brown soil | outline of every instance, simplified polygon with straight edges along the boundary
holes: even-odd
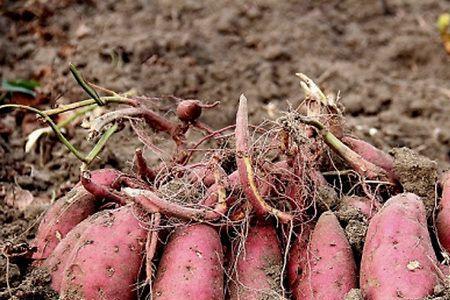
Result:
[[[362,253],[365,235],[367,231],[368,225],[368,221],[366,217],[357,209],[353,207],[346,205],[341,205],[337,211],[336,210],[336,215],[344,229],[346,235],[350,244],[356,255],[358,255]]]
[[[433,295],[424,298],[424,300],[445,300],[450,298],[450,292],[448,286],[448,282],[445,282],[445,284],[442,284],[440,283],[435,286]]]
[[[431,213],[435,205],[435,195],[436,183],[438,179],[438,167],[436,163],[428,158],[418,154],[418,153],[410,149],[404,147],[402,148],[396,148],[391,151],[394,157],[394,166],[395,172],[405,191],[414,193],[422,198],[429,214]]]
[[[450,167],[450,120],[449,57],[444,51],[434,24],[438,15],[450,10],[450,2],[435,0],[420,0],[414,1],[386,0],[390,9],[384,11],[379,0],[365,1],[277,1],[265,0],[254,3],[238,1],[109,1],[39,0],[35,1],[3,1],[0,8],[0,79],[34,78],[41,83],[41,93],[49,99],[42,106],[77,100],[86,97],[68,73],[68,62],[74,62],[89,79],[105,87],[118,91],[133,89],[148,96],[175,95],[182,98],[198,98],[209,102],[221,100],[220,113],[206,112],[202,119],[215,127],[233,123],[238,95],[246,93],[252,120],[257,121],[272,117],[290,101],[293,105],[303,96],[294,73],[300,71],[315,79],[328,94],[340,91],[349,127],[358,135],[386,150],[395,147],[408,147],[436,161],[441,169]],[[77,181],[79,163],[51,137],[44,138],[35,152],[26,155],[23,150],[27,128],[24,118],[30,120],[23,112],[14,112],[0,117],[0,190],[13,183],[31,191],[33,195],[49,199],[60,196]],[[27,241],[33,237],[33,229],[27,231],[36,221],[36,213],[18,212],[4,203],[4,191],[0,199],[0,243]],[[108,165],[125,169],[129,167],[133,151],[139,143],[126,132],[112,139],[111,144],[121,146],[109,147],[93,167]],[[29,268],[11,264],[9,280],[13,293],[29,281],[38,290],[46,284],[41,280],[30,281]],[[69,133],[83,150],[92,145],[84,139],[85,131],[71,129]],[[15,293],[21,299],[49,299],[39,291],[33,296]],[[0,282],[0,299],[9,299],[4,278]],[[162,107],[174,107],[169,102]],[[1,259],[2,271],[6,262]]]

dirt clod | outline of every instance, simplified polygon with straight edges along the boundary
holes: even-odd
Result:
[[[318,207],[321,211],[325,211],[330,210],[333,208],[335,208],[338,203],[339,200],[335,191],[332,187],[326,185],[322,185],[317,188],[317,193],[318,199],[317,203]]]
[[[364,243],[364,241],[368,226],[368,223],[365,221],[354,220],[350,220],[346,227],[345,228],[345,234],[346,234],[350,244],[356,251],[361,252],[362,252]]]
[[[349,291],[344,300],[363,300],[363,297],[360,290],[354,288]]]
[[[430,214],[434,208],[435,198],[435,186],[438,176],[438,167],[436,162],[431,160],[428,158],[419,154],[413,150],[404,147],[402,148],[396,148],[391,151],[394,157],[394,168],[400,182],[404,188],[405,192],[411,192],[416,194],[422,198],[427,210],[428,214]]]
[[[368,220],[357,208],[346,205],[342,205],[337,212],[336,210],[336,215],[343,226],[344,227],[344,231],[352,248],[358,253],[361,253],[363,248],[365,236],[367,231],[368,225]]]
[[[438,283],[434,288],[433,295],[427,296],[429,297],[424,298],[424,300],[446,300],[450,299],[450,289],[448,285],[448,280],[446,280],[445,283]]]

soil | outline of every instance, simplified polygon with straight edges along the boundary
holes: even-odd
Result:
[[[360,290],[358,289],[352,289],[347,295],[345,299],[346,300],[363,300],[363,298]]]
[[[167,95],[210,101],[221,100],[220,113],[206,111],[201,119],[216,128],[233,123],[239,94],[246,93],[253,122],[276,117],[279,110],[295,104],[303,97],[295,72],[302,72],[315,80],[327,94],[340,94],[349,130],[386,151],[394,147],[407,147],[435,161],[441,170],[450,167],[450,86],[449,56],[444,50],[434,24],[439,14],[450,10],[450,2],[435,0],[386,0],[388,7],[384,9],[380,0],[283,1],[263,0],[255,2],[229,1],[130,1],[111,1],[38,0],[34,1],[2,1],[0,7],[0,79],[34,79],[40,82],[39,101],[31,104],[43,107],[79,100],[87,97],[68,72],[68,62],[74,62],[89,80],[107,88],[120,92],[132,89],[140,95],[163,97]],[[32,115],[18,111],[0,115],[0,244],[29,242],[33,237],[37,216],[55,198],[63,194],[77,181],[80,164],[52,137],[43,138],[32,153],[24,154],[25,136],[40,125]],[[30,266],[11,263],[9,271],[9,292],[3,274],[0,280],[0,299],[8,299],[11,291],[18,299],[49,299],[45,292],[46,282],[32,272]],[[109,166],[125,169],[129,168],[133,153],[139,143],[126,129],[112,139],[110,145],[92,167]],[[11,186],[19,186],[43,201],[32,213],[7,206],[4,198]],[[70,128],[68,134],[86,152],[93,144],[86,140],[85,130]],[[165,101],[154,104],[173,115],[173,102]],[[35,287],[26,294],[20,292],[27,283]],[[2,271],[7,262],[0,260]]]
[[[402,148],[394,148],[391,152],[394,157],[394,168],[399,180],[404,188],[405,191],[414,193],[422,198],[429,214],[432,212],[435,205],[435,186],[438,179],[438,167],[436,163],[428,158],[420,155],[412,150],[404,147]]]

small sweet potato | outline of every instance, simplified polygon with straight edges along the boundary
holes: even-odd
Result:
[[[411,193],[404,193],[390,198],[376,215],[370,221],[362,256],[360,275],[360,285],[364,298],[369,300],[384,299],[421,299],[432,293],[438,279],[436,271],[438,265],[427,227],[425,207],[419,197]]]
[[[152,299],[158,300],[169,299],[193,299],[195,300],[224,299],[223,283],[224,279],[223,266],[223,256],[222,247],[218,233],[213,227],[203,224],[197,224],[189,226],[181,227],[176,230],[164,250],[162,258],[158,268],[155,282],[153,288]]]
[[[353,254],[347,239],[335,215],[331,212],[325,212],[320,217],[313,231],[306,253],[307,259],[304,271],[296,288],[293,289],[293,299],[315,299],[340,300],[345,298],[345,296],[351,289],[356,287],[356,268]]]
[[[441,245],[446,251],[450,252],[450,171],[446,171],[448,172],[444,173],[441,179],[442,193],[439,209],[436,222],[439,240]]]
[[[129,205],[112,210],[106,210],[99,212],[88,219],[88,227],[81,235],[76,245],[72,250],[63,274],[60,292],[61,299],[104,299],[119,300],[136,299],[136,287],[143,259],[143,254],[147,232],[145,225],[140,219],[141,213],[137,208]]]
[[[354,196],[345,196],[342,198],[341,207],[343,207],[344,206],[348,208],[353,208],[355,209],[362,214],[365,218],[370,219],[379,209],[381,205],[377,200],[372,201],[366,197]]]
[[[394,158],[387,153],[379,149],[367,142],[354,138],[347,136],[342,138],[343,142],[349,146],[350,148],[361,156],[366,160],[383,169],[386,171],[390,178],[395,179],[397,178],[394,168]]]
[[[38,228],[36,237],[32,244],[37,250],[33,255],[33,259],[39,260],[47,258],[52,252],[60,241],[65,237],[68,232],[83,220],[97,211],[98,204],[95,200],[95,197],[85,190],[81,184],[77,184],[71,191],[61,198],[56,201],[45,214]],[[92,181],[98,184],[105,185],[111,185],[117,179],[120,174],[118,171],[111,169],[103,169],[92,172]]]
[[[210,169],[206,166],[195,166],[191,168],[187,174],[188,178],[191,182],[201,182],[207,187],[209,187],[215,183],[215,180],[214,175],[211,169]],[[186,168],[190,167],[189,164]]]
[[[282,255],[275,229],[272,224],[257,224],[250,228],[242,249],[235,247],[230,267],[232,268],[233,275],[229,287],[230,300],[271,299],[278,299],[283,297],[281,278],[282,262]]]

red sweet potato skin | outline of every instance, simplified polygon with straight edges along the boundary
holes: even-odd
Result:
[[[94,196],[88,192],[78,183],[71,191],[61,198],[56,201],[45,214],[38,228],[36,237],[32,244],[37,250],[33,255],[33,259],[40,260],[47,258],[52,252],[58,244],[66,235],[74,227],[83,220],[97,211],[97,204]],[[119,175],[119,172],[111,169],[97,170],[92,172],[92,180],[98,184],[107,185],[111,185]]]
[[[312,225],[305,224],[299,234],[297,240],[293,244],[289,252],[289,255],[287,269],[287,274],[289,286],[291,290],[298,290],[298,285],[299,287],[301,277],[305,270],[308,255],[307,254],[308,245],[312,231]]]
[[[165,248],[163,254],[158,270],[153,288],[152,299],[159,300],[167,300],[188,299],[203,300],[224,299],[224,291],[223,253],[219,235],[213,227],[203,224],[197,224],[178,228]]]
[[[360,285],[364,298],[369,300],[386,299],[421,299],[432,293],[438,278],[436,272],[437,262],[427,227],[425,207],[419,197],[411,193],[404,193],[390,198],[376,215],[370,221],[362,256],[360,275]]]
[[[132,206],[128,205],[117,209],[101,211],[88,219],[88,227],[81,235],[76,245],[72,250],[63,274],[60,292],[61,299],[102,299],[121,300],[136,299],[136,288],[143,259],[147,230],[144,223],[139,220],[140,212]]]
[[[450,171],[446,171],[448,172],[444,173],[441,179],[442,193],[439,210],[436,222],[439,240],[442,247],[448,252],[450,252]]]
[[[60,291],[61,284],[63,277],[63,273],[67,264],[69,258],[72,251],[76,246],[85,230],[89,227],[90,223],[89,218],[83,221],[73,228],[67,235],[56,247],[49,257],[43,262],[42,267],[48,270],[52,277],[51,285],[54,290],[58,292]]]
[[[345,298],[345,296],[351,289],[356,287],[356,267],[352,251],[347,239],[335,215],[331,212],[325,212],[319,218],[311,236],[307,252],[307,259],[305,268],[299,283],[292,291],[293,299],[315,299],[340,300]]]
[[[36,237],[33,244],[37,249],[32,258],[38,260],[47,258],[53,251],[58,244],[66,235],[66,234],[80,222],[96,211],[95,197],[88,192],[81,186],[78,185],[63,197],[56,201],[45,214],[38,228]]]
[[[377,148],[369,143],[365,142],[365,141],[346,136],[347,137],[343,137],[343,142],[348,145],[351,149],[360,155],[366,160],[385,170],[391,178],[395,179],[396,177],[394,167],[394,160],[392,156]]]
[[[270,224],[258,224],[250,227],[243,249],[239,249],[235,247],[230,267],[234,270],[233,278],[229,286],[230,300],[271,299],[282,299],[281,279],[282,257],[281,251],[275,228]]]
[[[348,207],[354,208],[364,215],[368,220],[380,209],[381,205],[378,201],[374,199],[373,201],[365,197],[355,196],[344,196],[342,199],[342,204],[340,205],[344,205]]]

